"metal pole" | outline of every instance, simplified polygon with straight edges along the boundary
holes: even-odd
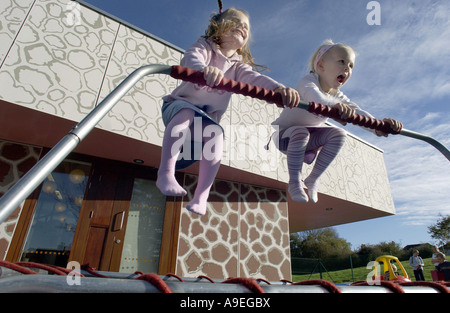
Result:
[[[351,255],[349,256],[350,260],[351,269],[352,277],[352,282],[356,281],[354,279],[353,265],[352,260],[352,259]]]
[[[421,140],[426,142],[433,146],[438,150],[450,161],[450,151],[441,143],[435,139],[429,136],[409,130],[403,128],[400,132],[401,135]]]
[[[142,77],[151,74],[170,74],[172,66],[164,65],[154,64],[141,67],[137,69],[132,73],[117,87],[96,107],[81,121],[37,163],[9,190],[0,199],[0,224],[2,224],[9,216],[45,179],[75,148],[90,132],[98,123],[114,106]]]
[[[160,293],[157,287],[150,283],[142,280],[130,279],[98,278],[86,277],[81,277],[79,284],[69,284],[70,276],[52,275],[18,275],[0,279],[0,293]],[[255,297],[251,290],[240,284],[231,284],[187,281],[183,282],[177,281],[164,281],[173,293],[196,294],[215,294],[214,297],[226,297],[228,293],[250,294]],[[278,284],[264,285],[260,285],[265,293],[309,293],[330,293],[318,283],[311,285],[282,285]],[[338,285],[337,288],[343,293],[390,293],[393,292],[383,285],[368,285],[356,286]],[[437,293],[445,288],[437,289],[432,285],[427,286],[415,285],[408,286],[398,285],[406,293]]]

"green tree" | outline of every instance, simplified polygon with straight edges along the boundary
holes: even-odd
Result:
[[[450,240],[450,215],[444,216],[443,217],[440,213],[439,215],[440,217],[435,224],[428,227],[428,232],[430,233],[431,237],[439,241],[439,245],[443,245],[447,244]]]
[[[380,250],[382,254],[397,256],[401,253],[403,249],[402,248],[399,244],[393,241],[387,242],[384,241],[379,243],[378,242],[377,246]]]
[[[339,238],[337,231],[332,228],[321,228],[323,229],[312,230],[291,234],[291,254],[293,257],[312,258],[318,258],[323,259],[336,256],[351,255],[350,243],[345,240],[346,239]]]

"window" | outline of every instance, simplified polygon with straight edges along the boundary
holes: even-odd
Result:
[[[86,189],[90,171],[91,164],[77,161],[66,160],[59,165],[44,181],[38,198],[28,234],[24,246],[20,260],[25,261],[48,264],[66,267],[72,245],[81,207]]]

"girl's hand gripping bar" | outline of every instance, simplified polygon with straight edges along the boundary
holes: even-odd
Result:
[[[280,94],[273,91],[229,79],[223,78],[219,85],[215,86],[214,88],[259,99],[274,103],[279,107],[283,108],[282,99]],[[200,85],[206,85],[206,81],[204,79],[203,73],[198,71],[183,67],[179,66],[172,66],[172,70],[170,76],[174,78]]]

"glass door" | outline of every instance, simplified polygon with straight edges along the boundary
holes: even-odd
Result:
[[[74,235],[78,221],[80,212],[84,197],[91,168],[91,164],[78,161],[66,160],[59,165],[46,179],[43,184],[39,194],[30,226],[23,248],[20,261],[24,261],[56,265],[66,267],[72,246]]]
[[[161,243],[166,202],[166,198],[158,189],[154,180],[135,178],[133,186],[132,196],[128,214],[126,230],[120,266],[120,272],[129,273],[133,273],[137,271],[141,271],[145,273],[157,273],[159,264]]]

